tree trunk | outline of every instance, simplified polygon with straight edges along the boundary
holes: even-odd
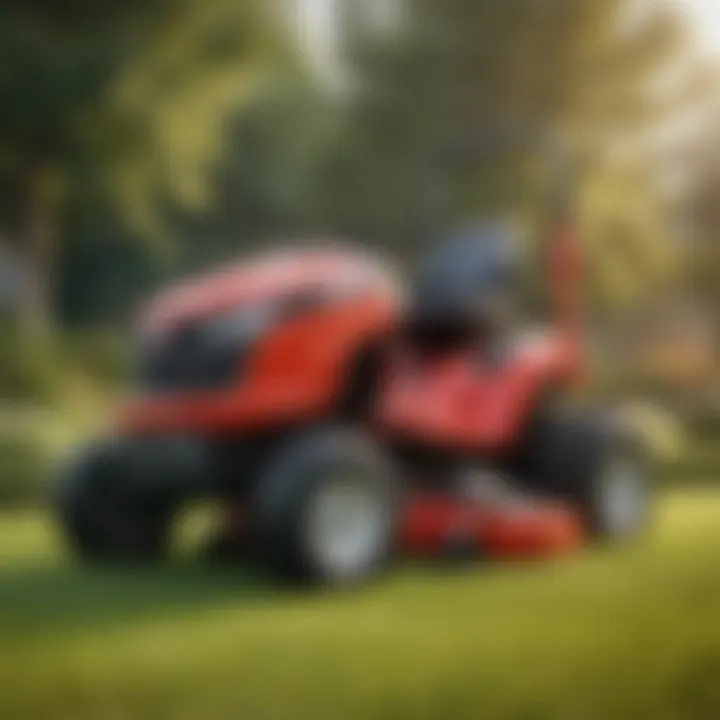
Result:
[[[25,286],[20,310],[21,322],[26,329],[35,332],[46,333],[51,330],[53,323],[54,265],[56,258],[55,248],[56,244],[56,206],[55,185],[52,174],[49,170],[40,168],[29,173],[26,184],[24,213],[22,230],[26,268]]]

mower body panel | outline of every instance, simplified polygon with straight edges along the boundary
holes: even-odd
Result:
[[[279,318],[245,344],[225,381],[198,387],[143,387],[130,395],[122,405],[118,419],[119,431],[128,434],[196,433],[202,436],[253,432],[321,418],[336,401],[358,355],[393,330],[398,318],[400,290],[388,273],[364,256],[351,253],[310,251],[285,254],[188,283],[151,303],[143,319],[143,329],[159,343],[188,324],[201,325],[227,313],[250,311],[263,306],[280,307]]]
[[[579,361],[574,351],[575,345],[560,335],[548,334],[519,342],[499,360],[484,357],[479,353],[467,353],[429,361],[405,355],[390,366],[378,401],[377,420],[383,431],[394,437],[472,454],[496,455],[509,450],[520,438],[528,418],[545,389],[570,384],[579,372]]]

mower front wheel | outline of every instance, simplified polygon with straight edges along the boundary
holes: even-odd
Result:
[[[378,447],[368,437],[347,428],[326,427],[300,433],[283,444],[260,478],[255,513],[255,524],[261,558],[270,564],[271,569],[286,579],[322,585],[343,586],[365,580],[381,569],[391,558],[395,545],[398,510],[398,489],[390,465]]]
[[[161,502],[159,498],[144,497],[126,487],[117,466],[112,444],[98,444],[84,449],[63,469],[55,488],[55,514],[61,530],[74,554],[84,560],[93,562],[154,561],[161,559],[167,549],[171,516],[167,503]]]

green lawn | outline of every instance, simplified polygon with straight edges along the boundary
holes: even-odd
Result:
[[[636,548],[591,552],[557,563],[516,566],[475,566],[465,569],[405,568],[365,591],[333,596],[286,595],[252,580],[246,573],[204,569],[186,560],[158,572],[84,571],[71,566],[60,555],[48,524],[38,514],[0,516],[0,719],[53,718],[72,720],[194,720],[276,718],[509,718],[567,720],[590,718],[720,718],[720,491],[686,491],[664,497],[655,533]]]

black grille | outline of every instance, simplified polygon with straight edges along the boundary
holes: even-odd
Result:
[[[232,384],[240,373],[243,360],[247,353],[247,348],[234,346],[218,347],[209,344],[201,337],[201,326],[188,324],[146,340],[140,350],[139,369],[139,383],[142,388],[152,390],[194,390],[226,387]]]

